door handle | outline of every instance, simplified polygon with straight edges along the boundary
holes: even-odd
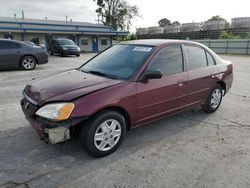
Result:
[[[179,87],[181,87],[185,84],[180,82],[179,81],[179,85],[178,83]]]
[[[182,79],[178,80],[178,83],[179,87],[182,87],[184,84],[186,80],[185,79]]]

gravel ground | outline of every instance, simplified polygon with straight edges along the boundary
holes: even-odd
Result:
[[[129,132],[122,146],[113,154],[104,158],[97,159],[87,155],[79,140],[75,139],[63,144],[48,145],[41,141],[25,119],[19,105],[22,90],[28,81],[35,77],[77,67],[94,55],[92,54],[82,54],[80,58],[72,57],[50,57],[50,62],[46,65],[38,66],[36,70],[27,72],[18,70],[0,71],[0,183],[0,187],[78,187],[111,187],[115,188],[134,187],[225,187],[250,187],[250,83],[250,56],[237,56],[227,55],[222,58],[233,61],[235,70],[233,88],[223,99],[222,105],[216,113],[210,114],[205,114],[198,108],[140,127]]]

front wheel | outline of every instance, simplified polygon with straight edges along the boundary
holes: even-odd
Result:
[[[86,127],[83,127],[81,134],[81,136],[84,142],[87,152],[93,156],[98,157],[103,157],[112,153],[120,146],[124,138],[126,130],[126,123],[124,117],[119,113],[115,111],[102,111],[104,112],[100,113],[86,122]]]
[[[219,84],[215,84],[217,85],[211,90],[206,102],[206,103],[201,106],[204,112],[209,113],[215,112],[219,107],[221,103],[223,94],[222,88]]]

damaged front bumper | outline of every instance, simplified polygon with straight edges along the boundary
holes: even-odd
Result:
[[[33,104],[25,98],[24,97],[21,101],[21,106],[26,118],[42,140],[43,140],[47,143],[54,144],[62,142],[64,142],[70,139],[72,135],[71,133],[71,129],[70,128],[75,125],[88,118],[86,117],[81,117],[69,118],[68,120],[55,122],[55,121],[48,120],[44,118],[42,118],[36,115],[35,114],[38,109],[38,107],[37,106]]]
[[[53,128],[45,128],[44,130],[45,134],[47,134],[48,135],[49,143],[54,144],[62,142],[64,142],[70,139],[70,132],[69,128],[65,127],[57,127]]]

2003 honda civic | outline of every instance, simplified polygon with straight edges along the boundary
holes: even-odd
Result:
[[[80,67],[54,75],[36,79],[27,84],[23,92],[24,97],[21,101],[21,105],[26,118],[38,133],[41,138],[51,143],[63,142],[71,138],[75,130],[79,130],[86,149],[91,155],[99,157],[107,155],[115,151],[122,143],[126,131],[157,119],[199,106],[207,113],[215,112],[221,104],[222,98],[231,88],[233,79],[233,67],[231,62],[223,60],[207,47],[195,42],[175,40],[138,40],[130,42],[126,42],[115,45],[91,59]]]

